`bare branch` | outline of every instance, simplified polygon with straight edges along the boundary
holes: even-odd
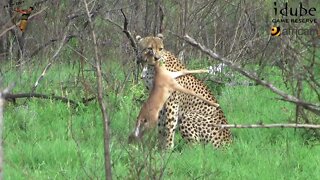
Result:
[[[221,57],[216,53],[197,42],[194,39],[187,35],[185,35],[183,39],[193,46],[197,47],[197,48],[211,57],[219,61],[220,62],[225,64],[231,68],[237,71],[243,75],[261,85],[262,85],[278,95],[281,96],[283,100],[294,103],[298,105],[300,105],[306,109],[318,115],[320,115],[320,106],[306,102],[294,96],[290,95],[279,89],[274,86],[274,85],[267,81],[259,79],[255,74],[247,71],[242,68],[238,65],[228,60],[223,57]]]
[[[33,97],[34,98],[49,99],[58,100],[62,102],[67,103],[74,104],[72,105],[78,106],[79,102],[77,102],[73,100],[69,99],[65,97],[58,96],[52,95],[48,95],[36,93],[24,93],[14,94],[6,93],[8,94],[4,94],[4,96],[5,100],[10,101],[15,101],[15,99],[24,98],[29,98]],[[87,102],[91,101],[96,98],[94,97],[86,99],[82,98],[82,103],[86,104]]]
[[[159,32],[162,33],[164,32],[163,22],[164,20],[164,13],[163,8],[161,5],[159,8],[160,23],[160,25]]]
[[[110,141],[109,122],[108,116],[106,110],[106,106],[103,100],[103,90],[102,79],[101,64],[101,60],[98,55],[98,47],[97,43],[96,36],[89,9],[88,4],[86,0],[83,0],[87,14],[91,32],[93,40],[95,55],[96,70],[97,88],[98,100],[100,107],[101,110],[104,130],[104,151],[105,165],[105,169],[106,179],[111,180],[112,178],[111,164],[110,149],[109,145]]]
[[[108,18],[104,18],[108,21],[122,30],[125,34],[129,40],[132,47],[134,51],[135,55],[135,61],[138,65],[136,69],[135,76],[135,81],[138,81],[138,75],[140,71],[140,67],[139,65],[141,62],[141,58],[137,44],[134,37],[133,37],[131,33],[128,29],[128,20],[122,8],[121,11],[122,15],[123,13],[124,19],[124,24],[122,29],[122,26]]]
[[[63,37],[59,47],[58,48],[54,54],[51,58],[48,64],[47,65],[44,69],[42,73],[38,78],[33,87],[31,91],[31,93],[34,93],[39,84],[40,81],[42,80],[46,73],[50,68],[53,62],[58,56],[63,46],[67,41],[66,40],[68,36],[67,37],[68,30],[67,30],[66,30]],[[69,29],[69,23],[68,21],[67,28],[68,29]],[[68,41],[70,39],[69,37]]]
[[[52,44],[60,39],[56,38],[55,39],[51,39],[49,40],[45,43],[32,52],[30,56],[31,58],[41,51],[41,50],[45,48],[51,44]],[[65,42],[67,42],[72,38],[77,37],[74,35],[68,35],[66,38]]]
[[[106,20],[116,26],[120,29],[124,28],[119,24],[106,17],[105,20]]]
[[[124,17],[124,22],[123,31],[126,35],[129,40],[131,45],[133,48],[137,59],[136,60],[138,64],[140,62],[139,53],[138,47],[134,39],[131,34],[131,33],[128,29],[128,20],[125,14],[121,8],[121,11]]]
[[[134,37],[133,37],[131,33],[128,29],[128,25],[129,23],[127,18],[123,10],[124,9],[120,9],[121,12],[124,17],[124,22],[123,27],[119,24],[115,22],[108,18],[105,18],[105,20],[106,20],[114,25],[123,31],[129,40],[130,41],[130,45],[132,46],[135,53],[136,58],[136,62],[139,63],[140,63],[140,59],[138,47]]]
[[[216,127],[227,128],[306,128],[319,129],[320,127],[320,125],[316,124],[251,124],[243,125],[245,124],[240,125],[236,124],[217,124]]]
[[[64,44],[64,42],[66,38],[66,37],[65,35],[62,41],[62,42],[59,47],[55,53],[52,57],[49,63],[47,64],[42,73],[38,78],[35,83],[31,91],[33,93],[36,89],[38,86],[40,81],[42,80],[46,73],[49,69],[51,66],[53,61],[58,55],[61,49]]]

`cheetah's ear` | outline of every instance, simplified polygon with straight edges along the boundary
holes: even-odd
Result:
[[[137,35],[136,38],[137,41],[139,41],[143,38],[141,36]]]
[[[159,33],[159,35],[158,33],[156,37],[161,38],[159,39],[163,39],[163,34]]]

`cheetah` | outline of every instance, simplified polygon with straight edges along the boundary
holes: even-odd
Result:
[[[148,98],[142,107],[139,114],[136,122],[136,126],[134,132],[129,138],[130,143],[133,139],[137,139],[141,138],[144,133],[144,131],[149,129],[154,128],[158,121],[159,113],[166,101],[169,97],[173,91],[178,91],[187,94],[192,95],[213,106],[219,107],[219,104],[208,100],[192,91],[181,86],[175,79],[176,78],[187,74],[204,73],[210,73],[210,70],[203,70],[205,69],[197,70],[183,70],[175,72],[171,72],[167,70],[163,64],[162,66],[162,58],[154,56],[156,58],[148,58],[148,62],[145,62],[150,65],[154,65],[155,71],[154,84]],[[159,46],[160,47],[152,48],[157,50],[162,51],[163,47]],[[148,53],[151,55],[155,54],[151,49]],[[140,37],[137,37],[138,42],[139,41]]]
[[[160,112],[158,124],[160,145],[167,149],[172,149],[174,146],[174,137],[176,129],[179,129],[183,138],[188,142],[205,142],[213,144],[214,147],[219,147],[232,142],[232,136],[230,130],[226,128],[220,128],[214,125],[217,124],[228,124],[227,120],[221,108],[221,107],[210,106],[210,105],[198,98],[176,91],[170,95],[163,108]],[[170,52],[164,49],[160,51],[152,48],[156,47],[163,46],[163,38],[162,34],[155,36],[150,36],[143,38],[139,41],[138,46],[141,51],[140,54],[142,61],[149,62],[156,58],[161,58],[166,69],[173,72],[186,69],[184,65]],[[217,103],[217,101],[205,84],[194,76],[190,74],[188,75],[182,76],[176,79],[178,83],[184,87],[193,91],[196,93],[201,95],[208,100]],[[152,89],[155,75],[155,69],[151,64],[147,64],[144,68],[142,78],[149,92]],[[154,53],[149,53],[151,51]]]

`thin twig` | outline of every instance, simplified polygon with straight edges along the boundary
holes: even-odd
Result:
[[[49,40],[45,43],[39,47],[31,53],[30,58],[31,58],[41,51],[41,50],[45,48],[51,44],[52,44],[60,39],[52,39],[50,40]],[[66,39],[66,41],[67,41],[72,38],[77,37],[74,35],[68,35]]]
[[[45,68],[44,69],[41,75],[39,76],[34,85],[32,88],[31,93],[34,93],[39,84],[40,81],[42,80],[46,73],[50,68],[53,62],[58,56],[62,48],[66,41],[68,30],[66,30],[61,42],[58,48],[54,54],[49,61],[49,62]],[[67,25],[67,29],[70,29],[68,28],[69,26],[69,22]]]
[[[92,68],[96,69],[96,65],[89,61],[88,58],[81,53],[80,52],[69,45],[66,46],[70,48],[70,49],[76,53],[81,57],[82,57],[82,61],[83,60],[87,63],[92,66]],[[104,79],[107,83],[109,82],[107,77],[109,76],[106,74],[107,73],[101,72]]]
[[[159,10],[160,22],[159,33],[163,33],[164,31],[163,23],[164,19],[164,13],[162,5],[161,7],[160,5]]]

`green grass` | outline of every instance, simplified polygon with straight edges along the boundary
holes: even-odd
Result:
[[[319,141],[307,134],[305,130],[283,129],[232,129],[234,136],[234,143],[226,149],[215,150],[209,145],[194,145],[186,144],[176,139],[177,150],[166,152],[160,151],[145,142],[144,146],[132,145],[127,145],[127,138],[133,127],[141,102],[146,96],[141,83],[133,84],[129,82],[122,92],[117,94],[113,90],[113,86],[108,84],[105,93],[109,117],[111,121],[111,150],[113,169],[113,175],[115,179],[137,179],[137,174],[142,180],[148,177],[158,177],[161,173],[161,168],[165,166],[165,170],[162,179],[284,179],[316,179],[320,177],[320,145]],[[103,154],[103,131],[100,110],[96,101],[91,102],[87,106],[80,104],[77,108],[73,108],[64,103],[50,100],[31,99],[24,104],[24,100],[19,100],[16,105],[8,103],[5,110],[4,152],[5,156],[4,177],[10,179],[103,179],[104,175]],[[262,122],[267,123],[286,123],[294,120],[294,105],[275,99],[275,95],[261,87],[255,86],[246,87],[242,86],[225,86],[222,90],[222,94],[217,97],[228,119],[229,123],[246,124]],[[77,70],[56,64],[48,73],[36,91],[48,94],[62,95],[61,84],[68,85],[63,92],[68,92],[68,97],[79,101],[84,93],[79,84],[74,83]],[[20,74],[15,71],[7,71],[5,79],[6,83],[18,80],[14,92],[28,92],[41,72],[41,68],[37,70],[29,70]],[[125,79],[119,67],[117,71],[113,73],[114,84],[121,84]],[[94,81],[93,73],[88,73],[87,78]],[[136,171],[141,168],[141,173]]]

